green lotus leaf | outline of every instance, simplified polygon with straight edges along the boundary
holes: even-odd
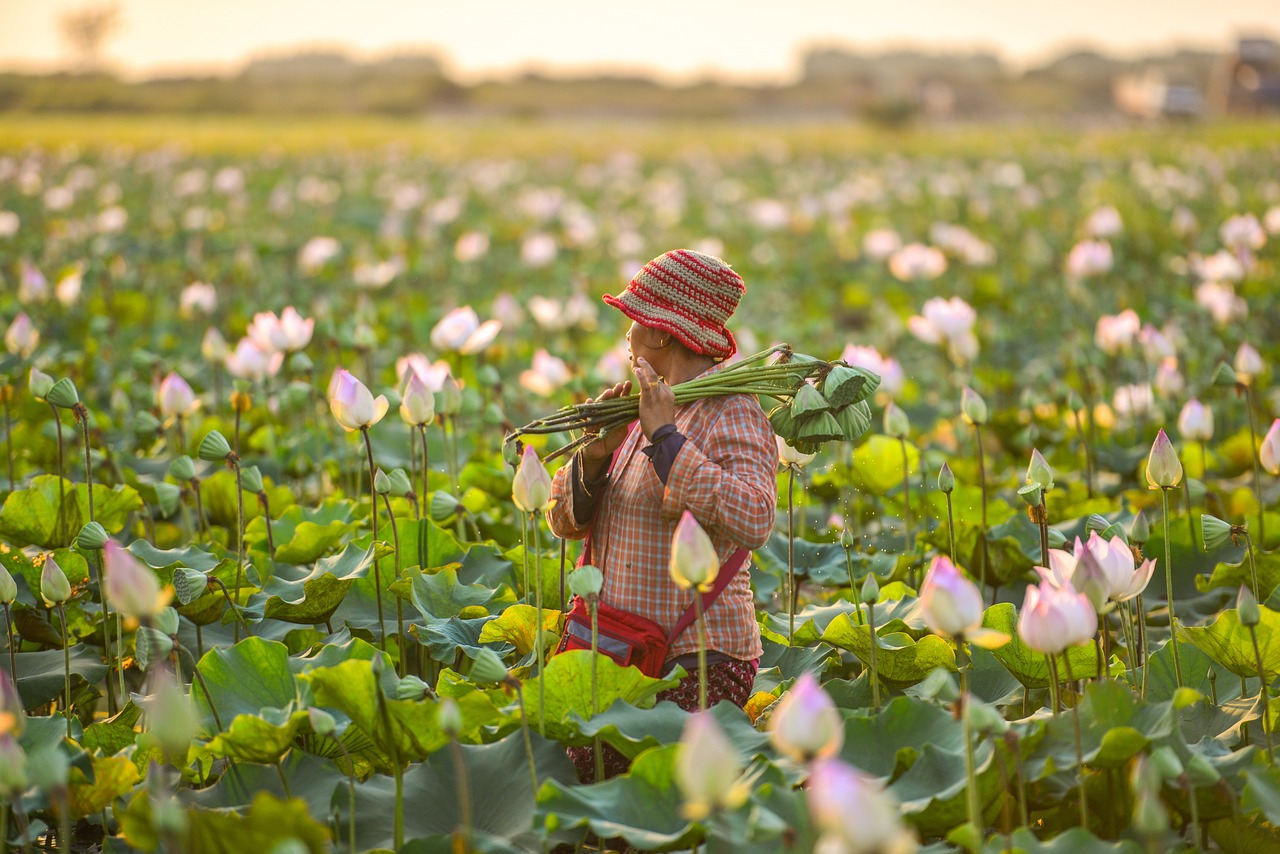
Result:
[[[486,648],[481,639],[485,627],[496,619],[493,615],[475,619],[463,619],[459,617],[451,617],[447,620],[412,625],[409,631],[427,650],[433,661],[454,662],[460,652],[473,659],[482,648]],[[494,650],[502,655],[511,650],[511,646],[504,644]]]
[[[983,626],[1009,635],[1011,640],[1007,643],[991,652],[1025,688],[1047,688],[1050,680],[1050,671],[1046,656],[1028,647],[1017,634],[1017,615],[1015,607],[1010,603],[998,603],[984,612]],[[1082,645],[1065,650],[1066,661],[1059,664],[1060,677],[1065,679],[1068,666],[1073,679],[1091,679],[1097,675],[1097,654],[1093,645]]]
[[[702,831],[682,816],[683,798],[675,781],[675,762],[680,746],[675,744],[649,750],[637,756],[628,773],[591,786],[566,786],[552,779],[542,787],[537,810],[537,825],[564,828],[586,827],[601,839],[621,837],[641,850],[671,850],[691,847],[702,836]]]
[[[1249,629],[1240,624],[1237,610],[1231,609],[1222,612],[1214,622],[1205,627],[1179,627],[1178,638],[1199,648],[1215,661],[1240,677],[1257,676],[1258,666]],[[1264,671],[1269,682],[1280,672],[1280,613],[1260,605],[1261,621],[1255,628]]]
[[[1195,575],[1197,589],[1203,592],[1216,588],[1225,587],[1235,591],[1242,585],[1252,588],[1252,576],[1249,561],[1245,559],[1234,563],[1218,562],[1214,567],[1211,576],[1206,580],[1200,574]],[[1258,582],[1257,600],[1261,603],[1266,603],[1280,584],[1280,553],[1255,552],[1255,560]],[[1219,559],[1224,560],[1227,554],[1238,549],[1229,545],[1218,551]],[[1174,572],[1181,572],[1180,567]]]
[[[238,811],[192,808],[187,810],[187,828],[185,837],[191,850],[211,854],[242,854],[246,852],[270,852],[283,849],[282,844],[287,842],[292,847],[288,850],[323,854],[331,848],[329,832],[325,824],[310,815],[306,802],[300,799],[280,799],[267,792],[259,792],[246,810]],[[131,801],[123,822],[126,838],[130,844],[149,850],[153,847],[145,844],[145,832],[150,829],[150,808],[147,802],[147,794],[144,789]]]
[[[956,670],[955,653],[950,643],[934,635],[926,635],[917,641],[904,632],[891,632],[878,637],[876,654],[877,670],[882,681],[891,686],[902,687],[921,681],[936,667],[943,667],[952,671]],[[852,652],[869,667],[871,651],[870,628],[865,625],[858,625],[846,614],[834,619],[821,637],[824,642]]]
[[[903,484],[903,449],[899,440],[876,434],[869,437],[853,451],[851,475],[853,483],[857,488],[878,496],[883,496],[895,490],[900,490]],[[910,442],[906,442],[907,465],[911,471],[919,471],[919,450]]]
[[[101,812],[118,798],[128,794],[142,778],[130,757],[112,755],[90,757],[91,772],[87,774],[80,767],[72,766],[68,783],[68,794],[71,814],[78,819]]]
[[[411,602],[421,615],[428,620],[445,620],[459,615],[464,608],[473,606],[486,607],[499,595],[493,590],[482,584],[465,585],[458,582],[458,565],[454,564],[430,571],[411,569],[403,572],[401,578],[391,585],[391,589]]]
[[[316,508],[292,505],[280,513],[273,504],[272,534],[277,547],[273,558],[279,562],[297,565],[313,563],[339,544],[342,539],[358,527],[358,522],[352,520],[353,510],[352,502],[329,498]],[[246,542],[252,548],[266,541],[266,518],[259,515],[246,526]]]
[[[513,645],[521,658],[530,654],[536,644],[536,616],[537,610],[534,606],[521,603],[506,607],[498,617],[485,624],[478,639],[481,644],[506,643]],[[544,609],[542,613],[543,630],[557,635],[560,627],[561,612]]]
[[[99,752],[104,755],[111,756],[136,743],[137,733],[134,728],[141,716],[142,709],[131,701],[115,716],[92,724],[85,728],[83,737],[80,742],[82,747],[91,753]]]
[[[533,851],[542,848],[534,818],[536,805],[522,733],[516,732],[497,742],[481,745],[461,745],[461,758],[451,750],[439,751],[404,773],[405,835],[407,840],[452,834],[459,825],[458,791],[460,776],[455,761],[463,762],[471,807],[472,829],[489,837],[505,841],[520,850]],[[387,776],[377,776],[356,788],[357,848],[361,850],[393,847],[393,822],[380,819],[394,814],[395,800],[394,781]],[[540,788],[549,781],[569,787],[577,782],[576,773],[560,744],[539,738],[535,733],[532,737],[534,761]],[[340,787],[335,796],[340,812],[337,824],[345,832],[350,811],[345,789]]]
[[[47,549],[69,547],[79,532],[90,519],[88,510],[89,490],[88,485],[59,479],[56,475],[40,475],[32,479],[28,488],[9,493],[0,509],[0,538],[15,546],[35,545]],[[131,487],[121,484],[112,488],[96,483],[93,488],[94,518],[111,534],[120,533],[131,513],[139,511],[144,507],[141,496]],[[60,482],[65,497],[60,497]]]
[[[287,649],[283,644],[257,637],[248,637],[231,647],[210,649],[200,660],[197,666],[203,678],[192,683],[191,699],[202,726],[207,733],[215,735],[230,725],[238,715],[256,715],[264,708],[283,709],[295,701],[297,695]],[[214,710],[222,724],[221,729],[214,720]]]
[[[348,546],[338,555],[318,561],[310,573],[295,580],[286,580],[280,576],[271,578],[256,599],[260,600],[263,618],[305,625],[327,623],[357,579],[366,576],[373,563],[374,549],[361,549],[352,544]]]
[[[619,699],[596,716],[572,714],[571,719],[578,732],[585,737],[599,736],[630,760],[649,749],[678,742],[691,713],[669,701],[663,701],[648,709],[642,709]],[[755,728],[744,711],[732,703],[723,701],[710,709],[722,730],[739,751],[745,764],[768,744],[769,736]]]
[[[16,652],[16,684],[26,709],[33,709],[48,702],[64,691],[64,658],[62,649]],[[82,678],[91,685],[98,683],[107,672],[107,666],[102,663],[100,650],[83,644],[74,644],[69,649],[71,674]],[[9,671],[9,659],[7,654],[0,657],[0,668]]]
[[[300,729],[307,725],[308,715],[307,711],[290,708],[280,709],[263,709],[256,714],[239,714],[228,723],[224,720],[225,729],[210,741],[207,748],[212,756],[223,757],[242,762],[265,764],[275,764],[293,747],[294,741]]]

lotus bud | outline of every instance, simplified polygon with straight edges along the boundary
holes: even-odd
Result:
[[[462,401],[462,393],[459,385],[452,375],[446,375],[437,394],[436,407],[437,414],[449,417],[455,416],[461,411]]]
[[[307,711],[311,729],[316,734],[325,737],[336,737],[336,720],[331,714],[321,708],[309,707]]]
[[[1239,382],[1244,385],[1253,385],[1258,376],[1264,371],[1265,367],[1263,360],[1257,350],[1247,343],[1242,343],[1236,353],[1233,366]]]
[[[906,438],[910,431],[910,424],[907,413],[890,400],[884,411],[883,422],[884,433],[891,438]]]
[[[197,455],[202,460],[213,462],[225,462],[232,452],[229,442],[218,430],[212,430],[202,440],[199,446]]]
[[[459,707],[452,697],[444,697],[439,702],[437,713],[437,718],[441,731],[450,738],[455,738],[461,733],[464,724],[462,715]]]
[[[1177,487],[1182,480],[1183,470],[1176,451],[1164,431],[1160,429],[1150,452],[1147,465],[1146,476],[1150,489]]]
[[[1233,526],[1221,519],[1207,514],[1201,514],[1201,528],[1203,544],[1206,551],[1213,551],[1226,545],[1232,538],[1232,532]]]
[[[428,684],[420,678],[414,675],[407,675],[397,682],[395,690],[395,699],[400,700],[415,701],[423,699],[430,691]]]
[[[1280,475],[1280,418],[1276,418],[1262,441],[1259,451],[1259,461],[1262,467],[1272,475]]]
[[[374,482],[375,492],[379,495],[388,495],[391,490],[391,481],[389,476],[380,468],[378,468],[375,475]]]
[[[240,469],[241,488],[250,493],[256,495],[264,492],[264,486],[261,472],[257,466],[248,466]]]
[[[522,457],[520,466],[513,480],[512,494],[514,503],[523,512],[532,513],[544,511],[549,507],[552,485],[550,476],[533,447],[526,444]]]
[[[811,673],[805,672],[796,681],[793,687],[783,695],[769,721],[771,742],[778,751],[798,762],[807,762],[817,758],[827,758],[837,754],[843,744],[844,721],[834,703]]]
[[[1129,531],[1129,540],[1140,547],[1146,543],[1150,537],[1150,527],[1149,522],[1143,510],[1140,509],[1135,516],[1131,524]]]
[[[470,675],[473,681],[477,683],[492,683],[501,684],[506,682],[510,675],[508,670],[500,657],[490,648],[482,647],[477,654],[473,663]]]
[[[9,571],[0,563],[0,605],[10,605],[16,600],[17,592],[17,588],[16,583]]]
[[[741,777],[743,762],[737,750],[724,734],[714,716],[708,711],[700,711],[687,718],[680,742],[675,765],[675,777],[685,801],[683,813],[688,819],[699,820],[722,808],[734,808],[743,804],[751,794]]]
[[[427,425],[433,422],[435,418],[435,396],[416,371],[410,368],[408,381],[399,408],[402,419],[411,426],[420,426]]]
[[[196,475],[194,462],[189,455],[181,455],[173,460],[170,465],[169,472],[176,480],[185,482],[194,479]]]
[[[159,432],[162,426],[158,419],[149,411],[143,410],[136,413],[133,417],[131,426],[135,434],[139,436],[153,436]]]
[[[857,538],[851,529],[847,525],[840,531],[840,545],[847,551],[851,550],[857,545]]]
[[[45,396],[46,400],[54,406],[67,409],[75,407],[80,401],[76,387],[70,378],[62,378],[57,381]]]
[[[160,412],[167,418],[185,416],[195,409],[198,403],[194,392],[189,384],[176,372],[170,371],[162,381],[157,393],[157,402]]]
[[[878,601],[880,590],[877,577],[874,573],[868,573],[861,586],[860,594],[861,600],[864,604],[871,605]]]
[[[920,589],[919,602],[923,618],[927,626],[936,633],[948,637],[963,637],[981,626],[983,615],[983,604],[981,595],[974,583],[965,578],[951,560],[943,555],[934,556]]]
[[[314,369],[314,363],[303,351],[297,351],[290,356],[288,362],[289,371],[296,375],[304,375],[312,373]]]
[[[188,695],[166,671],[159,679],[159,685],[148,702],[148,721],[151,731],[167,755],[185,760],[198,728]]]
[[[944,462],[939,472],[938,479],[938,489],[945,494],[950,494],[954,491],[955,485],[955,480],[954,475],[948,464]]]
[[[588,600],[599,595],[603,585],[603,573],[598,568],[591,565],[583,565],[569,574],[568,579],[569,588],[573,594]]]
[[[1112,525],[1105,517],[1100,514],[1094,513],[1089,516],[1086,520],[1086,532],[1100,532],[1105,530]]]
[[[6,671],[0,669],[0,737],[9,734],[19,738],[25,730],[26,722],[26,715],[23,701],[16,686]]]
[[[710,539],[691,513],[685,509],[674,533],[671,549],[669,571],[674,582],[683,589],[697,588],[701,591],[709,590],[719,569],[719,557]]]
[[[65,603],[71,596],[71,587],[68,579],[50,553],[45,559],[40,578],[40,593],[47,606],[51,607]]]
[[[367,428],[379,422],[385,415],[390,405],[385,395],[374,397],[367,387],[348,371],[338,369],[329,397],[330,410],[343,429],[348,432]]]
[[[175,646],[172,638],[164,633],[150,626],[143,625],[138,627],[135,637],[135,648],[139,667],[145,671],[149,669],[153,663],[160,661],[169,656]]]
[[[47,401],[47,396],[54,385],[54,381],[51,376],[33,367],[30,370],[28,380],[28,387],[30,392],[35,399],[42,402]]]
[[[386,671],[387,667],[387,659],[385,654],[376,654],[370,661],[371,672],[376,678],[380,678]]]
[[[1216,387],[1222,387],[1233,388],[1240,384],[1240,380],[1231,366],[1224,362],[1218,364],[1212,379],[1212,385]]]
[[[203,337],[201,344],[201,354],[208,361],[215,364],[221,364],[231,352],[225,339],[215,327],[209,327]]]
[[[404,497],[412,492],[412,486],[408,476],[404,469],[400,468],[395,468],[387,476],[389,480],[389,493],[394,496],[399,497]]]
[[[961,407],[961,413],[964,420],[968,423],[975,426],[982,426],[988,423],[989,414],[987,406],[983,398],[971,388],[967,386],[962,390]]]
[[[129,550],[112,540],[108,540],[104,546],[104,587],[107,600],[111,606],[123,614],[138,619],[153,617],[166,607],[172,590],[162,590],[155,572],[141,563]]]
[[[1054,486],[1054,474],[1047,462],[1037,449],[1033,449],[1028,469],[1025,478],[1026,484],[1039,484],[1044,491],[1051,491]]]
[[[108,539],[108,534],[101,524],[95,521],[85,524],[77,535],[75,544],[84,551],[97,551],[103,548]]]
[[[27,773],[27,758],[15,734],[0,732],[0,798],[7,802],[24,792],[29,787],[29,779]]]
[[[1238,595],[1237,604],[1238,617],[1241,625],[1248,627],[1257,626],[1261,621],[1261,612],[1256,598],[1250,589],[1246,585],[1241,585]]]
[[[866,853],[873,852],[903,852],[916,850],[918,844],[903,824],[899,805],[869,777],[859,770],[837,759],[826,759],[814,764],[806,790],[806,797],[813,823],[823,834],[815,850]]]
[[[1196,399],[1191,399],[1185,404],[1180,412],[1178,420],[1178,428],[1182,437],[1188,441],[1206,442],[1212,438],[1214,433],[1213,411]]]

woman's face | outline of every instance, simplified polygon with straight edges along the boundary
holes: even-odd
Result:
[[[643,357],[657,368],[655,361],[664,358],[664,352],[671,347],[672,336],[659,330],[644,326],[634,321],[625,336],[629,346],[630,361],[634,369],[637,359]]]

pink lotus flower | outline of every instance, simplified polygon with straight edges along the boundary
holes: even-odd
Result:
[[[1280,205],[1275,205],[1268,209],[1264,216],[1264,224],[1267,231],[1273,235],[1280,235]],[[3,231],[0,229],[0,236],[3,236]]]
[[[432,362],[422,353],[412,353],[397,360],[395,366],[398,382],[401,386],[406,383],[411,375],[416,374],[425,384],[430,391],[435,392],[440,391],[443,385],[445,377],[450,374],[450,365],[442,359]]]
[[[229,349],[226,341],[215,327],[209,327],[202,339],[201,346],[201,353],[206,360],[212,363],[225,362],[229,354]]]
[[[199,405],[191,386],[179,375],[171,370],[162,381],[158,390],[157,397],[158,406],[162,415],[166,418],[184,417],[194,412]]]
[[[946,259],[942,252],[936,248],[917,243],[911,243],[896,251],[889,260],[889,270],[894,277],[901,281],[929,281],[937,278],[945,272],[947,267]]]
[[[1230,217],[1224,221],[1219,230],[1219,236],[1225,246],[1236,251],[1254,249],[1260,249],[1266,244],[1267,235],[1256,215],[1249,213]]]
[[[959,296],[950,299],[934,298],[927,300],[922,308],[922,314],[908,318],[908,328],[915,337],[925,343],[945,346],[950,357],[957,362],[968,362],[977,354],[978,342],[972,330],[976,320],[976,311]]]
[[[1226,326],[1236,320],[1243,319],[1248,316],[1248,305],[1244,299],[1236,295],[1234,289],[1230,284],[1211,281],[1198,285],[1195,291],[1195,302],[1209,312],[1217,326]]]
[[[109,538],[104,545],[104,587],[108,603],[119,612],[135,619],[141,619],[155,616],[167,606],[172,594],[172,588],[162,588],[154,571],[144,565],[127,549]]]
[[[389,403],[385,395],[378,395],[375,399],[368,388],[348,371],[339,369],[336,373],[329,392],[329,403],[332,414],[345,431],[350,432],[372,426],[384,417],[389,407]]]
[[[367,289],[379,289],[385,287],[404,271],[406,265],[403,256],[396,256],[390,259],[376,262],[362,261],[358,263],[353,270],[352,281],[357,287]]]
[[[1095,342],[1101,350],[1109,355],[1114,355],[1130,349],[1141,328],[1141,322],[1137,314],[1131,309],[1127,309],[1116,315],[1104,315],[1098,319],[1095,330]]]
[[[1112,406],[1117,416],[1124,420],[1131,420],[1144,416],[1153,410],[1155,403],[1153,390],[1149,384],[1134,384],[1132,385],[1123,385],[1117,388],[1113,396]]]
[[[876,261],[882,261],[895,253],[902,245],[902,239],[895,230],[882,228],[871,230],[864,235],[862,242],[863,253],[869,258]]]
[[[1212,410],[1205,406],[1197,399],[1193,398],[1184,405],[1179,415],[1178,422],[1178,428],[1181,436],[1188,441],[1206,442],[1213,438],[1214,430],[1214,420]]]
[[[263,351],[268,353],[283,352],[287,353],[303,349],[311,340],[314,328],[314,319],[305,319],[291,306],[285,308],[279,317],[270,312],[262,312],[255,314],[246,334]]]
[[[519,378],[520,385],[527,390],[542,397],[549,397],[570,380],[571,374],[567,364],[561,359],[551,355],[543,348],[539,348],[534,354],[531,368],[523,371]]]
[[[1123,232],[1123,222],[1117,209],[1112,206],[1104,206],[1093,211],[1085,221],[1084,229],[1088,235],[1095,238],[1116,236]]]
[[[1067,583],[1087,596],[1096,610],[1101,610],[1108,600],[1120,602],[1134,598],[1145,590],[1151,579],[1155,565],[1155,560],[1146,560],[1141,566],[1137,566],[1133,553],[1127,543],[1118,535],[1109,540],[1104,539],[1093,530],[1086,544],[1077,537],[1074,547],[1075,566],[1068,575]],[[1058,587],[1066,586],[1059,581]]]
[[[1185,380],[1178,369],[1178,362],[1176,357],[1168,357],[1162,360],[1157,370],[1153,384],[1155,392],[1164,399],[1179,397],[1185,388]]]
[[[24,305],[47,303],[51,295],[47,278],[41,270],[27,259],[23,259],[19,265],[19,287],[17,297],[19,302]]]
[[[432,345],[440,350],[455,351],[465,354],[472,354],[481,352],[491,344],[501,329],[501,324],[493,319],[481,324],[477,313],[469,306],[462,306],[449,312],[436,324],[431,333],[430,338]]]
[[[1280,475],[1280,418],[1276,418],[1262,441],[1259,453],[1259,461],[1264,469],[1273,475]]]
[[[751,794],[751,779],[743,775],[744,763],[738,751],[728,739],[710,711],[701,711],[690,716],[686,722],[679,744],[675,765],[675,780],[684,798],[683,813],[687,819],[700,820],[721,809],[733,809],[745,803]]]
[[[1105,274],[1111,270],[1114,264],[1113,252],[1110,244],[1104,241],[1086,240],[1075,245],[1068,254],[1065,264],[1066,274],[1073,279],[1082,279]]]
[[[1265,369],[1265,364],[1257,350],[1247,343],[1242,343],[1236,353],[1233,366],[1239,382],[1245,385],[1252,385],[1255,379],[1262,374]]]
[[[964,576],[951,560],[939,554],[934,557],[920,589],[919,602],[923,618],[927,626],[938,635],[970,641],[987,648],[998,648],[1009,640],[1008,635],[982,628],[984,610],[981,594],[975,584]]]
[[[1194,213],[1184,205],[1179,205],[1174,211],[1170,223],[1170,228],[1174,235],[1184,238],[1192,237],[1199,228],[1199,222]]]
[[[900,808],[893,798],[864,773],[838,759],[824,759],[814,764],[804,792],[813,822],[822,834],[815,851],[830,851],[845,854],[903,854],[917,849],[916,840],[903,824]]]
[[[326,236],[318,236],[310,239],[300,248],[297,258],[298,266],[304,274],[313,275],[319,272],[341,253],[341,244],[334,238]],[[303,194],[303,187],[300,183],[299,190],[300,198]]]
[[[1182,480],[1183,469],[1176,452],[1163,429],[1160,429],[1149,454],[1146,471],[1146,476],[1150,489],[1177,487]]]
[[[20,312],[9,325],[5,335],[5,344],[9,352],[27,359],[34,351],[39,344],[41,337],[39,331],[25,312]]]
[[[679,587],[686,589],[695,587],[702,591],[710,589],[720,566],[719,557],[710,539],[691,513],[685,509],[675,531],[670,552],[669,572],[672,578]]]
[[[20,226],[20,218],[18,214],[12,211],[4,210],[0,210],[0,238],[9,238],[16,234]]]
[[[399,409],[402,419],[411,426],[429,425],[435,419],[435,406],[434,393],[417,373],[410,371],[409,379],[402,397]]]
[[[263,349],[253,340],[247,337],[241,339],[232,353],[225,357],[225,362],[228,372],[236,378],[261,381],[268,377],[274,377],[279,371],[284,362],[284,351],[270,352]]]
[[[476,231],[467,231],[460,235],[455,244],[454,251],[455,259],[461,263],[470,263],[484,256],[489,251],[490,241],[486,234]]]
[[[805,466],[815,458],[816,454],[801,453],[780,436],[775,436],[779,457],[779,462],[784,466]]]
[[[1138,334],[1138,341],[1142,347],[1145,359],[1150,363],[1157,363],[1168,358],[1176,358],[1177,353],[1173,338],[1176,328],[1171,324],[1162,330],[1151,324],[1144,324]]]
[[[896,398],[900,394],[905,383],[905,374],[899,362],[891,357],[885,357],[874,347],[849,344],[845,348],[840,358],[851,366],[867,368],[881,376],[880,392],[884,392],[889,398]]]
[[[520,258],[522,263],[529,267],[538,268],[546,266],[554,261],[558,253],[557,245],[554,237],[549,234],[539,233],[531,235],[524,240],[521,247]]]
[[[63,307],[71,307],[78,301],[81,294],[83,283],[83,265],[75,265],[63,274],[54,288],[54,296]]]
[[[776,749],[798,762],[807,762],[817,758],[828,758],[837,754],[843,744],[844,728],[843,718],[831,699],[811,673],[805,671],[783,696],[770,716],[769,725],[771,740]]]
[[[1028,586],[1025,600],[1018,621],[1018,634],[1025,644],[1037,652],[1054,656],[1069,647],[1091,640],[1097,630],[1097,615],[1087,597],[1070,586],[1056,587],[1043,580],[1038,586]]]
[[[549,508],[552,485],[551,477],[532,446],[526,445],[513,482],[513,501],[520,510],[527,513],[542,512]]]
[[[1241,260],[1231,253],[1224,250],[1206,258],[1195,254],[1190,256],[1192,268],[1201,281],[1232,282],[1237,282],[1244,278],[1245,268]]]

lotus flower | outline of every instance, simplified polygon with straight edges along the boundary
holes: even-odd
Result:
[[[1142,347],[1144,356],[1149,363],[1158,363],[1165,359],[1176,359],[1177,354],[1172,335],[1170,331],[1163,331],[1151,324],[1144,324],[1138,334],[1138,342]],[[1176,332],[1176,327],[1170,324],[1168,329]]]
[[[154,617],[165,609],[172,595],[172,588],[162,589],[155,572],[145,566],[127,549],[113,540],[108,540],[103,547],[105,568],[104,579],[106,597],[111,606],[127,616],[139,619]]]
[[[40,595],[48,607],[65,603],[71,596],[71,588],[68,578],[54,559],[52,554],[48,554],[44,562],[40,577]]]
[[[395,365],[398,382],[403,385],[407,382],[411,373],[416,374],[423,382],[429,391],[434,392],[440,391],[445,378],[450,372],[449,364],[443,359],[433,362],[421,353],[412,353],[397,360]]]
[[[521,262],[527,266],[537,268],[546,266],[555,260],[558,251],[555,239],[551,234],[539,233],[531,235],[524,240],[521,247],[520,256]]]
[[[539,348],[534,354],[531,367],[520,374],[519,381],[520,385],[527,390],[542,397],[549,397],[571,379],[571,373],[566,363],[561,359],[550,354],[543,348]]]
[[[202,356],[211,363],[224,363],[227,359],[230,352],[227,343],[219,331],[214,327],[209,327],[202,339],[201,346]]]
[[[1107,541],[1094,530],[1086,543],[1077,537],[1074,548],[1074,557],[1078,565],[1069,580],[1070,585],[1086,594],[1097,611],[1108,599],[1119,602],[1130,600],[1145,591],[1154,572],[1155,560],[1150,558],[1137,566],[1133,551],[1121,536],[1117,535]]]
[[[1195,292],[1196,303],[1209,312],[1217,326],[1226,326],[1237,320],[1241,320],[1248,316],[1248,305],[1242,297],[1237,296],[1231,284],[1211,281],[1197,285]]]
[[[9,238],[16,234],[20,226],[20,218],[18,214],[12,211],[4,210],[0,210],[0,238]]]
[[[815,851],[830,851],[845,854],[904,854],[915,851],[919,845],[903,824],[899,805],[869,777],[862,772],[838,759],[826,759],[814,764],[805,792],[813,822],[823,833]]]
[[[48,302],[51,295],[47,279],[42,271],[28,260],[24,259],[19,264],[19,275],[18,302],[24,305],[42,304]]]
[[[806,465],[816,457],[816,454],[808,454],[800,452],[780,436],[775,436],[779,454],[779,461],[784,466],[802,466]]]
[[[65,307],[71,307],[78,301],[82,290],[83,280],[83,270],[80,266],[76,266],[60,278],[54,289],[55,296],[60,304]]]
[[[1193,254],[1190,259],[1193,270],[1202,281],[1237,282],[1243,279],[1245,272],[1245,267],[1240,258],[1228,251],[1222,250],[1206,258]]]
[[[17,594],[17,590],[16,583],[12,576],[6,568],[0,565],[0,605],[10,605],[15,601]]]
[[[770,717],[769,724],[772,743],[780,752],[799,762],[807,762],[817,758],[828,758],[837,754],[843,743],[844,721],[834,703],[811,673],[805,671],[783,696]]]
[[[407,385],[401,399],[399,410],[404,421],[411,426],[421,426],[430,424],[435,419],[435,395],[416,371],[410,371]]]
[[[1065,264],[1066,274],[1073,279],[1081,279],[1104,274],[1112,269],[1114,262],[1111,245],[1105,241],[1085,240],[1075,245],[1068,254]]]
[[[475,310],[468,306],[463,306],[450,311],[436,325],[431,332],[430,339],[433,346],[440,350],[455,351],[465,354],[472,354],[481,352],[491,344],[501,329],[501,324],[494,319],[481,324]]]
[[[1178,422],[1178,428],[1181,436],[1188,441],[1206,442],[1212,439],[1214,431],[1214,422],[1212,410],[1205,406],[1197,399],[1193,398],[1184,405],[1179,415]]]
[[[1104,315],[1097,321],[1095,329],[1095,342],[1101,350],[1109,355],[1115,355],[1131,348],[1141,328],[1141,322],[1137,314],[1131,309],[1127,309],[1116,315]]]
[[[893,255],[902,245],[902,241],[897,232],[890,229],[881,228],[871,230],[864,235],[862,242],[863,253],[869,258],[876,261],[881,261]]]
[[[228,372],[236,378],[260,381],[277,374],[284,362],[284,351],[272,352],[265,350],[252,339],[245,337],[238,342],[234,352],[225,357],[225,362]]]
[[[985,425],[989,418],[988,408],[983,398],[969,386],[965,386],[962,392],[960,408],[962,416],[967,423],[977,426]]]
[[[1157,369],[1153,385],[1155,392],[1163,398],[1170,399],[1180,396],[1185,388],[1185,380],[1178,369],[1178,362],[1176,357],[1165,357]]]
[[[1053,471],[1043,456],[1037,449],[1033,449],[1025,479],[1026,484],[1039,484],[1042,489],[1047,491],[1052,489],[1055,484]]]
[[[1025,600],[1018,621],[1018,634],[1025,644],[1038,652],[1054,656],[1067,648],[1090,640],[1097,630],[1097,614],[1087,597],[1069,585],[1060,588],[1042,580],[1038,586],[1028,586]]]
[[[305,348],[312,338],[315,319],[305,319],[291,306],[285,308],[279,317],[269,311],[255,314],[246,334],[265,353],[294,352]]]
[[[675,779],[684,797],[683,812],[688,819],[700,820],[721,809],[739,807],[750,797],[750,780],[742,776],[744,766],[741,756],[722,731],[714,716],[708,711],[701,711],[690,716],[685,725],[675,763]]]
[[[1273,475],[1280,475],[1280,418],[1276,418],[1262,441],[1259,451],[1259,460],[1263,468]]]
[[[25,312],[20,312],[14,319],[8,328],[5,335],[5,343],[9,352],[27,359],[34,351],[39,344],[41,336],[39,331]]]
[[[1183,470],[1176,451],[1164,431],[1160,429],[1149,454],[1146,475],[1150,489],[1177,487],[1182,480]]]
[[[378,395],[375,399],[368,388],[348,371],[340,368],[336,373],[329,392],[329,402],[331,411],[338,423],[348,432],[373,426],[384,417],[389,407],[389,403],[385,395]]]
[[[899,281],[926,281],[935,279],[947,270],[946,258],[939,249],[918,243],[911,243],[894,252],[889,261],[889,270]]]
[[[841,359],[849,365],[855,367],[863,367],[879,375],[881,379],[879,390],[892,398],[898,397],[905,383],[905,374],[899,362],[895,358],[882,356],[876,348],[868,346],[860,346],[849,344],[843,351]]]
[[[919,601],[923,618],[929,629],[942,636],[971,641],[983,647],[996,648],[1008,642],[1009,635],[982,628],[983,612],[982,596],[976,585],[965,577],[950,559],[939,554],[933,558],[920,589]]]
[[[1254,249],[1260,249],[1266,244],[1267,235],[1256,215],[1249,213],[1233,216],[1224,221],[1219,230],[1219,236],[1225,246],[1235,251]]]
[[[920,315],[909,318],[908,329],[918,339],[926,343],[944,345],[950,357],[957,362],[969,361],[977,355],[978,343],[972,329],[976,320],[976,311],[959,296],[950,299],[934,298],[926,301]]]
[[[157,402],[162,415],[166,418],[184,417],[194,412],[199,405],[191,386],[177,373],[171,371],[161,382],[157,395]]]
[[[467,231],[460,235],[454,247],[454,258],[461,263],[467,263],[477,260],[485,255],[489,251],[490,241],[486,234],[475,231]]]
[[[1254,381],[1265,369],[1265,365],[1258,351],[1247,343],[1242,343],[1236,353],[1233,366],[1239,382],[1245,385],[1252,385]]]
[[[513,501],[520,510],[527,513],[544,512],[550,505],[550,501],[552,485],[551,478],[544,465],[531,445],[525,445],[520,464],[513,481]]]
[[[1123,232],[1123,222],[1117,209],[1113,206],[1104,206],[1093,211],[1086,220],[1084,226],[1086,233],[1092,237],[1113,237]]]
[[[298,265],[304,274],[312,275],[319,272],[333,259],[341,253],[341,244],[334,238],[327,236],[317,236],[308,240],[299,250],[297,258]],[[300,197],[305,195],[304,187],[300,185],[299,190]]]
[[[679,587],[687,589],[695,587],[702,591],[710,590],[719,568],[719,557],[710,539],[691,513],[685,509],[674,533],[671,549],[669,570],[672,578]]]

